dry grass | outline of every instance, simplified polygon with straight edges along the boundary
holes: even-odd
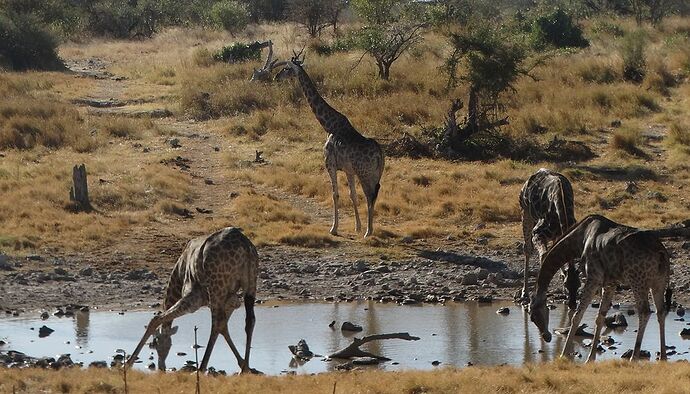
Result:
[[[614,361],[582,365],[576,365],[566,362],[527,365],[523,367],[471,367],[463,369],[442,368],[432,372],[387,372],[375,371],[275,377],[257,376],[201,377],[201,392],[208,393],[409,393],[592,393],[631,392],[680,393],[689,391],[682,383],[690,377],[690,365],[685,362],[653,363],[635,363]],[[22,393],[45,392],[96,393],[112,393],[123,392],[123,382],[121,373],[117,371],[90,370],[86,371],[76,369],[56,371],[29,369],[2,369],[0,373],[0,391]],[[129,392],[194,392],[195,375],[187,373],[152,373],[130,372],[128,376]]]
[[[197,120],[197,126],[227,142],[223,165],[230,183],[228,193],[243,188],[238,197],[228,201],[220,215],[242,227],[259,244],[284,244],[314,247],[331,246],[340,239],[327,235],[332,210],[331,189],[323,165],[322,146],[326,136],[306,104],[299,87],[293,82],[258,84],[247,80],[259,62],[231,65],[212,62],[208,53],[230,42],[272,38],[277,56],[283,59],[307,40],[301,31],[289,25],[255,26],[234,38],[225,33],[193,29],[170,29],[147,41],[120,41],[98,40],[62,45],[61,56],[70,59],[103,58],[112,73],[129,77],[120,98],[142,100],[149,104],[174,108],[179,116]],[[682,198],[679,186],[690,187],[690,181],[684,173],[690,152],[686,144],[690,90],[690,39],[685,35],[687,19],[669,18],[660,29],[645,27],[649,53],[646,79],[640,85],[624,81],[619,47],[623,34],[638,29],[631,19],[586,21],[586,26],[593,39],[591,47],[578,52],[558,54],[533,70],[536,80],[522,77],[504,98],[511,123],[501,131],[524,144],[546,145],[555,137],[583,141],[599,155],[585,165],[595,167],[649,167],[653,173],[668,164],[672,170],[673,185],[661,179],[638,178],[634,171],[619,180],[585,170],[569,170],[575,186],[578,217],[603,210],[615,220],[651,226],[690,216],[690,207]],[[517,196],[523,181],[540,166],[563,170],[569,166],[501,159],[488,163],[454,162],[388,158],[376,211],[377,237],[367,245],[386,248],[407,236],[440,243],[448,234],[470,239],[479,236],[474,229],[480,222],[491,235],[490,245],[510,245],[520,238]],[[51,192],[50,209],[63,209],[69,167],[85,160],[97,176],[114,182],[99,185],[93,193],[96,205],[122,216],[122,228],[177,215],[198,202],[186,175],[159,165],[160,155],[145,158],[156,169],[149,180],[137,171],[142,157],[127,149],[133,139],[145,146],[160,144],[160,122],[106,117],[94,120],[67,105],[55,103],[55,113],[80,127],[69,127],[70,132],[88,133],[89,138],[66,137],[58,152],[12,150],[0,165],[0,185],[23,171],[16,169],[38,155]],[[440,126],[451,98],[467,96],[464,87],[445,93],[445,81],[438,68],[448,48],[442,36],[431,32],[422,45],[393,65],[391,81],[378,81],[374,64],[366,60],[353,70],[360,54],[353,52],[323,56],[307,53],[307,69],[325,98],[346,115],[359,131],[386,143],[406,132],[419,136],[424,128]],[[77,86],[68,89],[65,78],[50,72],[0,78],[0,86],[27,100],[69,99],[84,95],[93,81],[72,78]],[[653,123],[670,128],[667,140],[655,146],[665,151],[660,157],[644,157],[649,148],[635,130],[645,130]],[[23,220],[10,211],[11,224],[5,231],[8,239],[38,238],[32,221],[44,222],[32,214]],[[345,177],[340,176],[341,234],[353,234],[354,222]],[[643,190],[658,190],[668,201],[618,197],[627,180],[636,180]],[[30,193],[48,198],[25,181],[23,195],[10,195],[11,202]],[[92,151],[104,162],[98,167],[79,151]],[[268,164],[253,165],[254,150],[261,150]],[[74,235],[53,235],[56,245]],[[196,221],[194,225],[204,229],[215,222]],[[364,218],[367,208],[360,197],[360,215]],[[624,127],[611,130],[612,121],[621,121]],[[24,106],[34,112],[37,100]]]

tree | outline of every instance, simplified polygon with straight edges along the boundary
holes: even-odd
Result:
[[[464,32],[450,34],[449,39],[453,50],[445,63],[444,70],[448,76],[448,87],[454,87],[461,81],[469,84],[468,116],[465,124],[462,128],[456,127],[454,114],[463,106],[458,102],[454,103],[449,114],[449,120],[445,138],[446,144],[452,147],[481,131],[507,124],[507,118],[489,119],[488,113],[498,114],[499,96],[507,90],[513,89],[513,84],[520,75],[527,75],[529,71],[522,67],[528,53],[522,45],[515,41],[511,35],[486,25],[467,28]],[[458,69],[464,70],[464,74],[458,75]]]
[[[233,0],[223,0],[213,5],[211,9],[211,18],[216,25],[233,34],[245,29],[249,21],[249,13],[246,5]]]
[[[421,40],[424,29],[427,25],[426,17],[418,6],[409,0],[353,0],[351,4],[359,17],[365,22],[365,26],[355,33],[355,41],[357,46],[367,54],[374,58],[378,68],[378,74],[381,79],[388,80],[390,76],[390,69],[393,63],[415,44]]]
[[[321,31],[329,26],[337,24],[337,19],[344,5],[344,0],[289,0],[287,4],[289,19],[305,27],[311,37],[316,37]]]

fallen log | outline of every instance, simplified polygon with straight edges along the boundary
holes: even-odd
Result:
[[[355,357],[371,357],[379,360],[386,361],[391,359],[377,355],[361,350],[360,347],[366,343],[377,340],[394,339],[400,339],[410,341],[415,341],[421,339],[418,337],[412,336],[407,333],[392,333],[390,334],[378,334],[362,337],[364,338],[354,338],[352,343],[346,347],[328,356],[329,358],[348,359]]]

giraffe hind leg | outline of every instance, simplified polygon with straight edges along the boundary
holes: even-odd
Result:
[[[336,168],[330,164],[328,159],[326,165],[327,169],[330,179],[332,187],[332,195],[334,207],[333,220],[332,226],[330,230],[330,234],[337,235],[338,231],[338,204],[339,196],[338,191],[337,172]]]
[[[357,204],[356,183],[356,179],[353,173],[347,173],[347,179],[350,191],[350,196],[353,206],[354,213],[355,219],[355,230],[358,234],[361,230],[361,223],[358,210]]]
[[[659,355],[660,353],[659,359],[663,361],[667,360],[665,340],[665,322],[668,311],[667,303],[665,299],[665,294],[666,282],[652,289],[652,295],[657,312],[657,317],[659,328],[660,348]]]
[[[523,210],[522,219],[522,225],[524,240],[524,248],[523,248],[525,256],[524,269],[524,278],[523,287],[519,298],[523,303],[527,303],[529,300],[529,287],[528,283],[529,269],[529,261],[534,251],[534,247],[532,241],[532,230],[534,226],[534,221],[527,211]]]

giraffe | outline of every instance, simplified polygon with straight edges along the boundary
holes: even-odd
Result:
[[[573,189],[569,181],[565,176],[547,169],[541,168],[526,181],[521,190],[519,200],[522,213],[522,227],[524,239],[524,252],[525,256],[523,289],[519,298],[525,303],[529,303],[529,289],[528,280],[530,259],[536,248],[540,262],[546,252],[549,242],[555,241],[575,223]],[[580,286],[579,276],[573,261],[570,261],[565,272],[564,284],[568,293],[568,306],[572,310],[576,307],[577,293]]]
[[[152,318],[143,336],[127,362],[129,366],[133,364],[149,336],[154,335],[152,347],[156,348],[158,355],[158,368],[165,371],[165,361],[172,345],[171,338],[177,331],[177,326],[171,327],[173,319],[194,312],[205,305],[211,309],[212,320],[210,337],[199,370],[206,370],[218,334],[224,337],[236,358],[242,373],[255,371],[249,368],[249,358],[252,335],[255,322],[254,308],[259,260],[256,249],[249,239],[237,228],[227,227],[207,236],[198,237],[189,241],[175,265],[169,279],[164,302],[164,312]],[[243,359],[229,335],[228,321],[232,312],[241,306],[240,294],[243,294],[246,314],[245,323],[246,342]]]
[[[311,79],[303,68],[303,60],[298,59],[300,55],[296,54],[276,76],[276,81],[296,77],[313,113],[328,135],[324,148],[325,166],[331,181],[334,208],[333,223],[330,232],[333,236],[338,234],[338,196],[337,171],[340,170],[346,173],[350,192],[350,197],[353,204],[355,220],[355,231],[359,233],[361,229],[361,224],[358,212],[355,177],[359,179],[367,202],[367,227],[365,238],[373,234],[373,225],[374,207],[380,188],[380,181],[384,166],[384,154],[379,144],[374,139],[363,137],[351,124],[347,117],[330,106],[320,95]]]
[[[650,314],[649,301],[648,297],[651,292],[657,311],[657,317],[660,330],[660,360],[666,360],[665,333],[665,320],[669,306],[665,299],[664,292],[669,283],[670,269],[669,255],[661,240],[668,237],[690,236],[690,223],[685,223],[683,228],[671,228],[651,230],[641,230],[616,223],[600,215],[589,215],[578,223],[567,233],[560,238],[544,257],[538,277],[535,296],[531,300],[529,310],[530,318],[538,328],[544,340],[548,342],[552,339],[548,327],[549,314],[546,302],[546,294],[551,280],[555,274],[566,262],[579,257],[585,265],[586,278],[579,303],[571,320],[569,332],[562,353],[562,357],[570,355],[575,333],[586,310],[596,292],[601,291],[601,302],[595,323],[594,336],[587,362],[595,360],[601,330],[617,284],[630,285],[635,301],[635,305],[639,319],[637,335],[631,359],[638,359],[644,333]]]

